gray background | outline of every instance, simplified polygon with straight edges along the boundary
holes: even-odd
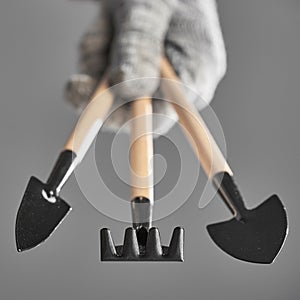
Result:
[[[79,3],[62,0],[15,0],[7,1],[1,0],[0,5],[0,135],[1,139],[0,156],[0,184],[1,198],[0,207],[0,298],[4,300],[15,299],[33,300],[68,299],[171,299],[282,299],[295,300],[300,298],[299,276],[300,272],[300,223],[299,219],[300,203],[297,191],[299,186],[299,115],[300,41],[300,5],[298,0],[259,0],[245,1],[235,0],[219,1],[219,10],[228,52],[228,72],[217,93],[212,105],[222,124],[228,146],[228,159],[236,173],[240,185],[249,206],[253,207],[272,193],[278,193],[286,205],[289,217],[290,232],[285,245],[275,263],[269,266],[252,265],[235,260],[220,251],[210,240],[205,229],[206,224],[230,217],[223,204],[217,197],[203,210],[197,209],[200,187],[196,190],[182,207],[169,217],[156,223],[166,243],[174,225],[183,225],[186,230],[186,261],[182,264],[105,264],[99,262],[98,229],[104,226],[111,228],[117,241],[120,242],[125,224],[117,222],[98,213],[82,195],[74,177],[67,183],[62,195],[73,206],[73,211],[48,242],[31,251],[19,255],[16,251],[14,237],[15,214],[30,175],[35,174],[42,179],[46,178],[56,156],[76,121],[76,115],[62,100],[62,87],[67,77],[75,71],[76,47],[79,38],[95,13],[95,6],[91,3]],[[184,138],[178,137],[178,143],[184,143]],[[190,151],[190,161],[196,161]],[[99,202],[101,198],[101,185],[99,191]]]

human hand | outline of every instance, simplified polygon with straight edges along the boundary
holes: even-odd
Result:
[[[216,8],[215,0],[158,0],[154,1],[142,0],[114,0],[110,1],[98,0],[100,8],[98,16],[81,40],[80,49],[80,74],[72,76],[66,87],[66,98],[78,108],[83,109],[87,104],[98,83],[109,65],[109,81],[112,85],[123,82],[120,92],[123,99],[134,99],[140,95],[153,95],[158,88],[160,75],[160,63],[164,52],[183,83],[188,86],[200,96],[196,97],[194,92],[187,95],[189,101],[193,102],[198,109],[205,107],[212,100],[216,87],[226,72],[226,54]],[[164,134],[173,124],[172,119],[176,119],[176,115],[169,103],[161,100],[153,100],[153,107],[154,113],[166,114],[169,118],[159,120],[154,126],[154,130]],[[130,116],[130,111],[127,104],[119,108],[108,121],[109,128],[118,129]],[[135,82],[129,79],[152,77],[149,81],[143,80],[138,87]]]

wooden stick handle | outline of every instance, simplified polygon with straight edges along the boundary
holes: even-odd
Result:
[[[162,81],[162,89],[169,100],[172,101],[173,106],[179,117],[179,121],[188,132],[187,136],[190,141],[193,148],[207,175],[211,180],[218,172],[226,172],[233,176],[233,173],[217,144],[196,108],[187,100],[179,80],[172,67],[165,57],[162,62],[161,71],[162,78],[171,79]]]
[[[130,155],[131,175],[131,199],[138,197],[143,197],[148,199],[152,204],[153,200],[153,163],[152,159],[153,155],[152,121],[152,107],[151,98],[142,98],[132,102],[132,118],[131,141]]]
[[[81,161],[87,151],[98,133],[113,103],[113,96],[109,90],[109,85],[107,79],[104,79],[93,94],[92,99],[82,114],[77,124],[66,143],[63,150],[71,150],[77,155],[76,160],[78,164]]]

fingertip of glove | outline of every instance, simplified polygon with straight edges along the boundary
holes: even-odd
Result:
[[[81,110],[86,106],[89,101],[91,96],[94,91],[97,84],[97,81],[93,78],[87,75],[83,74],[75,74],[77,75],[72,75],[70,79],[66,82],[64,90],[64,98],[67,102],[72,104],[77,110]]]
[[[157,89],[159,84],[159,76],[152,76],[150,77],[134,75],[140,72],[134,72],[131,67],[122,65],[124,66],[113,68],[109,73],[109,81],[112,88],[113,86],[115,94],[123,99],[130,100],[147,96],[152,96]]]

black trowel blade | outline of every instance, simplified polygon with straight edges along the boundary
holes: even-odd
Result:
[[[35,177],[31,177],[25,192],[17,214],[15,229],[16,241],[17,250],[20,252],[34,247],[38,245],[50,236],[51,234],[62,221],[67,214],[72,208],[63,200],[59,197],[56,197],[54,203],[50,202],[43,197],[43,191],[46,185],[36,178]]]
[[[269,264],[273,262],[282,247],[287,234],[287,218],[286,211],[278,196],[273,195],[260,205],[252,210],[247,210],[246,216],[244,221],[237,221],[235,218],[228,221],[210,225],[207,226],[208,233],[213,240],[223,251],[236,258],[248,262],[264,264]]]

